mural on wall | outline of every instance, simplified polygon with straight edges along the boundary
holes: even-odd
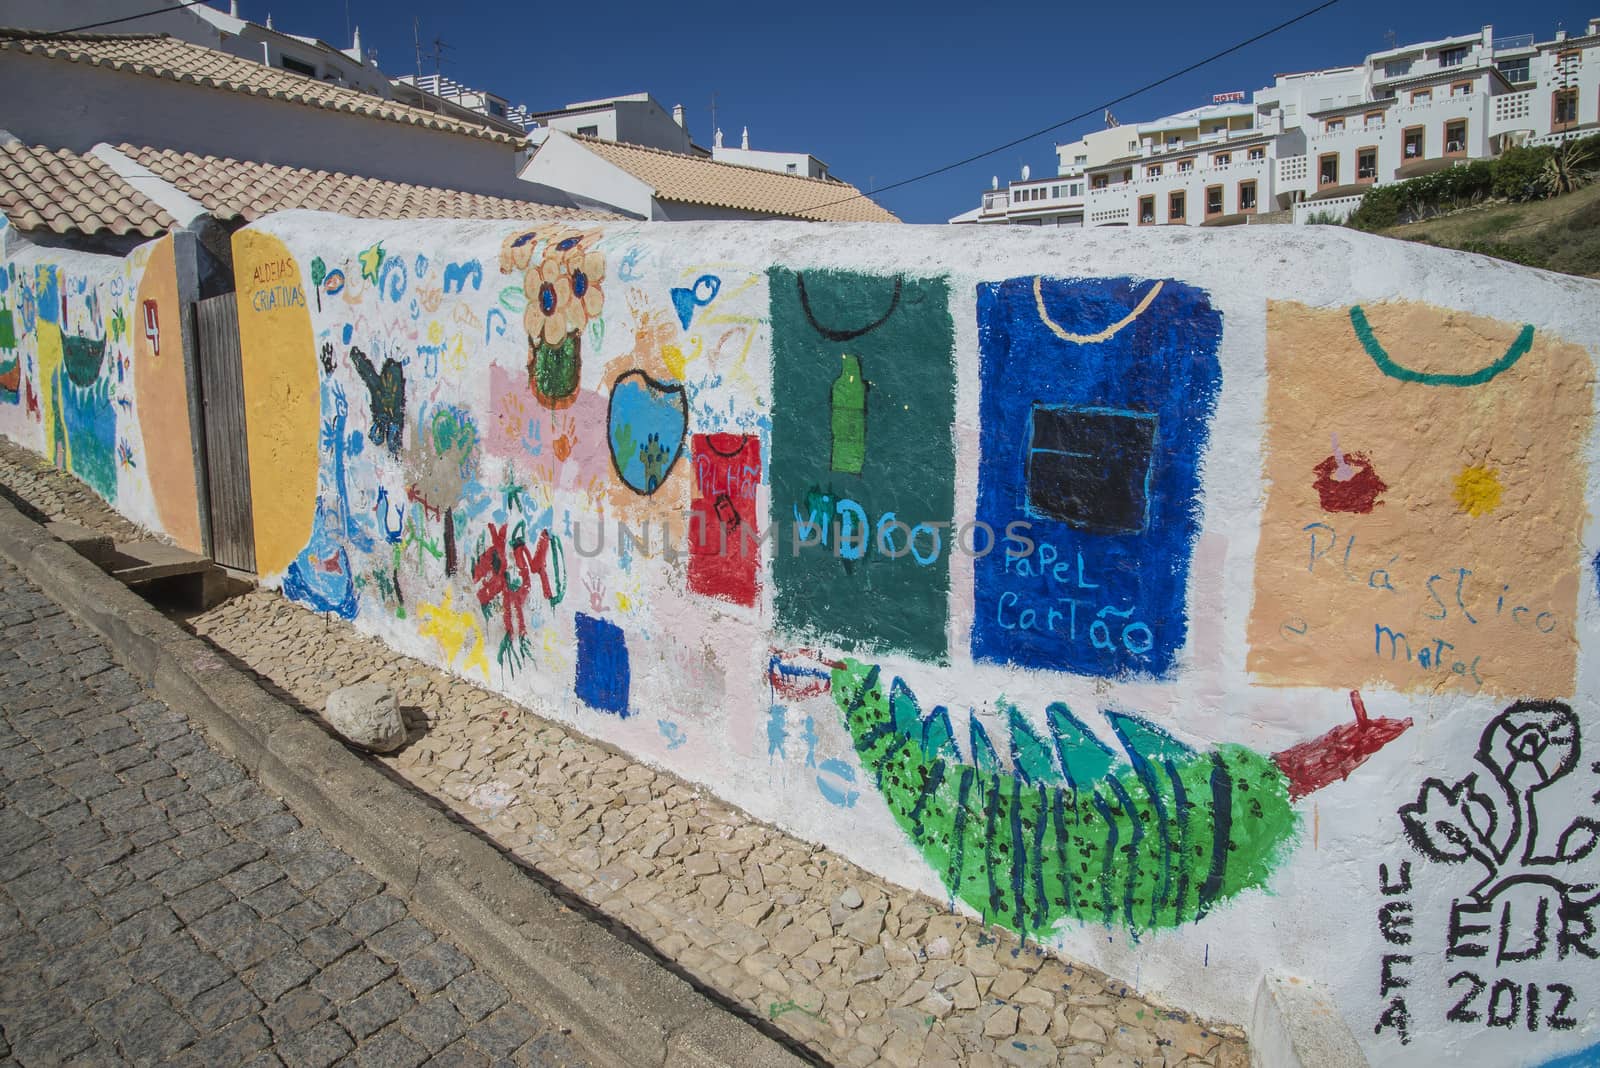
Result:
[[[0,269],[0,404],[21,405],[23,393],[23,354],[19,351],[16,320],[12,305],[15,295],[15,267],[11,264],[4,264]]]
[[[1455,1034],[1530,1041],[1522,1064],[1582,1042],[1593,1004],[1600,771],[1578,751],[1594,703],[1584,657],[1595,633],[1594,544],[1582,540],[1593,429],[1592,336],[1528,304],[1534,329],[1411,304],[1316,309],[1239,299],[1221,311],[1224,292],[1160,277],[1167,265],[1130,253],[1126,276],[1057,279],[1023,272],[1048,260],[978,258],[939,278],[935,250],[897,258],[847,254],[827,230],[794,247],[804,270],[682,245],[678,232],[631,224],[592,230],[480,222],[378,223],[281,216],[236,235],[241,332],[262,579],[293,598],[693,782],[855,861],[1196,1010],[1241,1019],[1261,969],[1320,960],[1330,935],[1360,934],[1340,1003],[1366,1013],[1361,1036],[1375,1064],[1425,1060]],[[0,429],[95,474],[104,442],[119,508],[177,530],[185,502],[175,472],[182,338],[155,249],[112,270],[30,252],[3,271]],[[69,411],[77,377],[110,396],[109,438]],[[1219,450],[1264,454],[1262,483]],[[1444,684],[1408,682],[1424,651]],[[1564,293],[1530,273],[1531,293]],[[1303,284],[1273,289],[1317,300]]]
[[[306,549],[315,522],[332,504],[319,498],[318,444],[323,435],[325,415],[318,352],[297,260],[279,238],[262,231],[241,230],[232,237],[244,389],[247,406],[247,439],[257,568],[264,576],[281,572]],[[339,271],[340,291],[346,301],[352,289]],[[330,589],[335,604],[346,604],[344,591]],[[339,564],[337,551],[318,559]],[[322,544],[319,553],[334,547]]]
[[[1200,528],[1199,471],[1221,378],[1217,355],[1223,324],[1203,291],[1170,280],[1058,279],[1035,276],[978,286],[981,391],[981,455],[976,518],[989,532],[975,531],[973,658],[1095,676],[1168,675],[1188,633],[1186,586],[1192,546]]]
[[[717,433],[692,436],[693,493],[691,501],[688,585],[693,592],[747,606],[755,606],[758,590],[759,542],[757,500],[762,475],[760,439],[754,435]]]
[[[1592,430],[1594,368],[1583,348],[1521,326],[1409,302],[1325,309],[1272,301],[1268,308],[1265,474],[1268,487],[1256,564],[1248,668],[1264,684],[1337,686],[1381,683],[1402,691],[1446,691],[1508,696],[1531,692],[1571,694],[1576,664],[1575,622],[1582,562],[1583,450]]]
[[[1458,779],[1429,777],[1397,814],[1405,839],[1421,860],[1415,866],[1408,860],[1380,871],[1380,892],[1388,899],[1378,913],[1379,932],[1385,943],[1378,984],[1382,1005],[1373,1033],[1393,1032],[1404,1045],[1424,1022],[1413,1015],[1414,988],[1442,984],[1442,1020],[1425,1026],[1570,1031],[1592,1010],[1593,986],[1573,986],[1574,969],[1551,970],[1570,960],[1580,974],[1590,974],[1600,954],[1595,915],[1600,901],[1600,791],[1600,763],[1582,761],[1582,725],[1572,706],[1555,700],[1518,700],[1484,726],[1474,756],[1477,767]],[[1414,883],[1431,878],[1430,864],[1443,865],[1450,886],[1447,916],[1419,915]],[[1443,932],[1443,968],[1419,958],[1423,926]]]
[[[972,720],[971,763],[959,761],[947,715],[941,707],[925,718],[914,694],[898,678],[885,688],[880,667],[847,658],[834,666],[829,686],[861,759],[900,827],[908,833],[950,892],[986,918],[1026,935],[1047,933],[1063,918],[1125,927],[1132,933],[1200,920],[1218,904],[1248,889],[1263,887],[1294,845],[1299,820],[1291,802],[1346,776],[1411,726],[1411,719],[1370,719],[1359,694],[1352,694],[1357,720],[1271,757],[1231,743],[1200,753],[1136,716],[1106,711],[1105,715],[1125,755],[1116,755],[1061,702],[1048,706],[1050,745],[1009,705],[1012,768],[1006,772],[976,718]]]
[[[128,327],[133,353],[135,398],[144,432],[141,439],[155,506],[162,527],[181,547],[196,553],[203,552],[195,477],[194,449],[189,419],[187,379],[178,324],[181,312],[171,236],[154,242],[146,268],[138,283],[133,306],[137,310],[136,327]]]
[[[824,637],[850,648],[896,651],[938,662],[947,659],[950,524],[954,518],[954,361],[948,285],[944,280],[828,271],[797,272],[776,266],[768,271],[773,339],[772,397],[771,523],[794,533],[798,553],[786,546],[772,555],[777,626],[797,636]]]

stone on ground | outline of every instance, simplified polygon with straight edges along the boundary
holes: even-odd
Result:
[[[381,683],[362,683],[336,689],[327,700],[325,717],[330,726],[351,743],[374,752],[390,752],[405,742],[406,728],[394,694]]]

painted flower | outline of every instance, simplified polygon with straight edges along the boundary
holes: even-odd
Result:
[[[565,264],[566,276],[570,283],[572,299],[567,312],[570,329],[580,330],[600,314],[604,303],[603,284],[605,273],[605,258],[599,251],[588,251],[580,258],[576,257],[568,259]]]
[[[546,263],[538,267],[528,267],[524,277],[524,291],[528,300],[524,315],[524,324],[530,339],[552,346],[559,344],[568,332],[572,313],[568,308],[573,303],[573,289],[571,281],[558,265]]]
[[[515,270],[525,270],[531,262],[534,250],[544,232],[541,226],[516,232],[506,237],[502,243],[499,259],[499,268],[502,273],[510,273]]]
[[[598,231],[584,231],[565,229],[549,234],[543,253],[543,265],[547,268],[553,261],[569,265],[576,261],[581,261],[591,250],[592,245],[599,236]]]

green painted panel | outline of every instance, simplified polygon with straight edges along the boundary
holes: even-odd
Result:
[[[820,638],[850,650],[894,651],[944,663],[954,500],[953,436],[955,375],[948,285],[946,280],[771,268],[769,274],[773,344],[772,519],[780,541],[775,545],[773,576],[778,627],[796,639]],[[796,548],[796,527],[802,539],[817,542]]]

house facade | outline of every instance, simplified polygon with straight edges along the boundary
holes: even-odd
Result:
[[[1279,75],[1246,103],[1242,93],[1220,94],[1210,105],[1143,123],[1120,125],[1107,113],[1108,128],[1057,147],[1058,175],[1042,179],[1024,177],[1001,188],[997,178],[976,208],[950,220],[959,223],[1087,226],[1236,224],[1264,216],[1294,222],[1348,217],[1370,185],[1399,181],[1475,159],[1492,158],[1512,146],[1556,143],[1600,130],[1600,19],[1591,19],[1582,35],[1497,37],[1488,25],[1477,32],[1401,46],[1370,54],[1358,65]]]

